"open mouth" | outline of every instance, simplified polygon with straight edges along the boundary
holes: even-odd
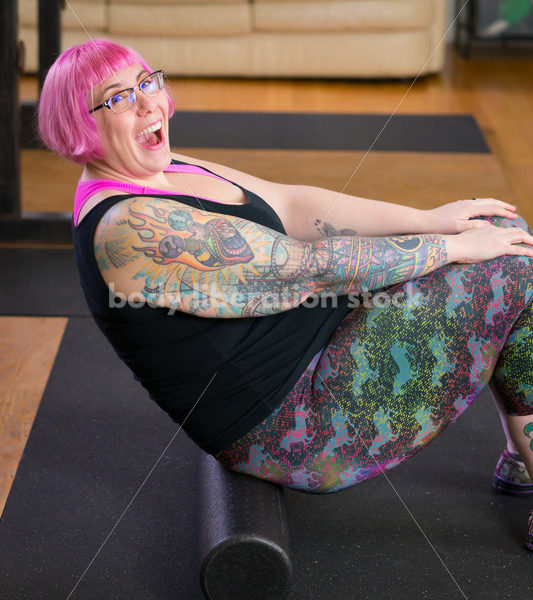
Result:
[[[164,145],[164,139],[161,119],[155,123],[148,126],[136,134],[135,140],[138,144],[146,148],[154,150],[158,149]]]

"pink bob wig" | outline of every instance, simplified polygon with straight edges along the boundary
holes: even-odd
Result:
[[[97,127],[93,117],[88,111],[92,88],[109,78],[122,69],[138,63],[149,72],[152,71],[138,53],[132,49],[104,39],[89,41],[68,49],[59,56],[48,71],[42,90],[38,108],[38,126],[41,138],[46,145],[66,158],[82,165],[104,157],[99,141]],[[169,118],[174,112],[174,104],[165,88],[169,106]]]

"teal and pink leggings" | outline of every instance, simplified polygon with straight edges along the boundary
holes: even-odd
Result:
[[[329,493],[350,487],[397,465],[423,448],[458,417],[477,397],[492,377],[508,415],[533,415],[533,295],[532,258],[504,256],[486,262],[469,265],[450,264],[420,278],[387,289],[390,296],[400,291],[409,291],[406,303],[391,302],[389,306],[358,307],[351,311],[335,331],[324,349],[316,355],[293,389],[273,413],[230,446],[214,456],[228,469],[247,474],[304,492]],[[490,217],[489,221],[500,226],[519,226],[530,231],[524,221]]]

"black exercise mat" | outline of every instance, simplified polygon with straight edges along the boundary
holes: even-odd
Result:
[[[401,500],[383,475],[342,492],[325,495],[304,494],[285,489],[295,583],[289,600],[400,599],[468,599],[509,600],[532,595],[531,554],[521,546],[530,500],[495,495],[491,488],[492,471],[505,442],[497,414],[485,393],[464,416],[421,453],[387,473]],[[178,427],[150,401],[89,318],[73,318],[68,325],[0,523],[0,599],[66,599]],[[197,521],[195,459],[201,451],[180,431],[72,595],[72,600],[114,599],[121,600],[202,599],[198,580]],[[0,250],[0,264],[6,277],[1,288],[0,314],[87,315],[70,250]],[[485,142],[476,146],[479,129],[472,118],[459,117],[454,136],[434,138],[428,151],[442,151],[463,127],[470,132],[458,152],[488,152]],[[414,140],[423,145],[436,131],[411,132],[398,150],[407,151]],[[178,145],[221,146],[218,136],[210,136],[212,143],[185,144],[182,130],[172,142]],[[436,556],[424,534],[439,554],[451,575]],[[423,533],[410,517],[402,500],[420,525]],[[226,136],[227,119],[217,130]],[[386,122],[378,121],[372,140]]]
[[[178,428],[149,400],[88,317],[70,319],[0,523],[0,597],[11,600],[66,599]],[[522,537],[529,501],[494,495],[491,489],[491,474],[504,442],[496,411],[484,394],[462,417],[425,450],[386,474],[469,600],[508,600],[528,597],[533,585],[530,554],[522,548]],[[433,600],[464,598],[383,475],[346,490],[328,495],[305,494],[285,489],[295,579],[289,600],[344,600],[348,598],[379,600],[425,598]],[[201,451],[180,431],[70,598],[74,600],[112,599],[117,600],[201,600],[197,546],[198,510],[195,459]]]
[[[426,152],[490,152],[473,115],[409,115],[371,114],[217,111],[182,111],[176,110],[169,122],[171,146],[187,147],[258,148],[321,150],[367,150],[373,145],[374,150]],[[30,102],[21,105],[21,148],[42,148],[33,124],[35,105]]]
[[[405,115],[359,114],[233,112],[177,111],[169,121],[171,145],[182,147],[205,147],[267,149],[324,150],[381,151],[486,153],[490,151],[473,115]]]
[[[0,315],[33,316],[85,316],[89,314],[79,281],[79,277],[74,260],[74,249],[14,248],[0,248],[0,271],[2,275],[2,283],[0,287]]]
[[[69,320],[61,345],[0,523],[0,598],[8,600],[66,599],[178,428],[147,396],[89,318],[75,318]],[[71,599],[123,599],[201,598],[195,544],[197,527],[195,499],[197,480],[193,465],[198,449],[184,433],[180,432],[73,594]]]
[[[416,455],[393,469],[380,476],[339,493],[316,497],[286,490],[285,495],[291,538],[295,591],[288,600],[340,600],[346,598],[361,600],[466,600],[514,600],[533,597],[532,553],[523,547],[528,512],[532,505],[533,498],[515,498],[495,493],[492,488],[492,474],[505,442],[498,415],[488,392],[484,392],[469,409],[431,444]]]

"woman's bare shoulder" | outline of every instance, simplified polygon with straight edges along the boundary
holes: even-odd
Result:
[[[287,200],[289,196],[291,186],[270,181],[225,165],[176,153],[171,153],[171,158],[184,162],[204,167],[217,174],[236,183],[266,199],[275,200]]]
[[[174,152],[170,153],[171,158],[176,160],[190,164],[204,167],[217,173],[221,171],[230,170],[235,171],[229,167],[225,166],[221,164],[206,160],[181,154]]]

